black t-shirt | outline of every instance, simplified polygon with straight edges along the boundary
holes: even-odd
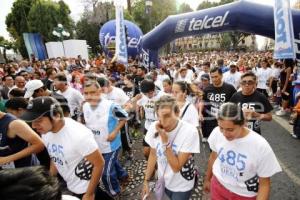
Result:
[[[214,87],[214,86],[210,84],[209,86],[204,89],[204,94],[203,99],[205,104],[203,116],[206,117],[207,120],[211,120],[215,121],[216,119],[217,114],[220,107],[223,103],[229,102],[229,101],[232,96],[236,91],[234,87],[231,85],[224,82],[222,86],[220,87]]]
[[[138,88],[136,87],[129,87],[125,86],[122,88],[126,95],[131,99],[136,96],[136,95],[140,93]]]
[[[238,92],[234,94],[230,100],[230,102],[236,103],[237,104],[241,106],[241,108],[253,109],[255,112],[263,114],[271,112],[273,109],[272,105],[270,103],[266,97],[261,93],[257,91],[254,91],[254,93],[250,95],[247,96],[242,94],[242,92]],[[260,126],[260,120],[258,120],[252,119],[254,120],[249,120],[247,123],[248,128],[260,134],[261,133]]]
[[[27,147],[28,147],[28,145],[27,141],[26,141],[21,138],[20,139],[17,135],[15,138],[9,138],[7,135],[9,128],[10,123],[17,119],[16,118],[16,117],[10,114],[5,114],[0,120],[0,157],[3,157],[11,155],[21,151]],[[32,157],[30,154],[29,156],[22,158],[6,164],[4,165],[0,165],[0,171],[1,169],[12,168],[17,168],[31,166],[31,163]]]
[[[144,77],[136,76],[134,79],[134,81],[135,87],[140,88],[140,84],[144,79]]]

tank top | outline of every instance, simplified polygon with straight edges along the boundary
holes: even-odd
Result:
[[[10,114],[5,114],[0,120],[0,157],[3,157],[11,155],[16,153],[22,150],[27,147],[28,147],[28,143],[22,139],[17,136],[14,138],[9,138],[7,135],[9,127],[9,124],[17,118]],[[0,169],[17,168],[29,166],[31,165],[31,159],[32,155],[27,157],[23,158],[10,163],[4,164],[5,165],[0,165]]]

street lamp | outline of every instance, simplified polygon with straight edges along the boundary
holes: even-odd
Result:
[[[152,27],[151,22],[151,11],[153,4],[152,0],[145,0],[145,11],[148,16],[149,16],[149,19],[150,31]]]
[[[55,27],[52,33],[55,36],[59,38],[62,43],[63,51],[65,57],[65,53],[64,42],[63,44],[64,37],[70,37],[70,33],[66,31],[65,30],[62,24],[58,24],[57,27]]]
[[[149,32],[152,28],[151,21],[151,11],[153,4],[152,0],[145,0],[145,12],[147,16],[148,14],[149,22],[149,27],[150,25],[149,30]],[[148,50],[148,56],[149,56],[148,60],[148,64],[149,72],[151,68],[150,59],[150,53]]]

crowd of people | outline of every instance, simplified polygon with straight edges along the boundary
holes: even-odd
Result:
[[[0,198],[2,199],[37,199],[49,200],[68,199],[120,199],[130,177],[120,161],[121,156],[129,161],[134,159],[132,137],[138,130],[144,134],[142,151],[147,162],[141,199],[146,199],[150,197],[149,181],[156,181],[155,188],[156,199],[162,199],[165,194],[170,200],[188,200],[195,185],[198,173],[195,167],[194,158],[200,154],[200,143],[208,143],[211,151],[204,180],[204,191],[209,193],[212,200],[241,199],[268,199],[270,194],[270,178],[281,170],[273,150],[262,135],[261,121],[271,121],[273,109],[278,109],[275,113],[280,116],[290,114],[294,130],[291,134],[292,138],[300,139],[300,93],[293,95],[293,82],[297,76],[294,60],[274,60],[271,52],[227,52],[223,51],[176,54],[161,57],[159,65],[150,69],[139,61],[130,59],[128,66],[116,63],[104,56],[87,60],[80,58],[58,58],[40,61],[36,60],[15,62],[0,65],[1,86],[0,119]],[[3,183],[3,179],[12,181]]]

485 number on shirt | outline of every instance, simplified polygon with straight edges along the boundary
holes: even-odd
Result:
[[[226,162],[227,164],[231,166],[235,166],[238,171],[242,171],[245,170],[246,166],[246,165],[245,161],[247,160],[247,156],[239,153],[237,153],[231,150],[228,150],[226,153],[223,147],[219,150],[218,154],[218,158],[222,163]]]
[[[225,93],[219,94],[220,93],[214,94],[215,93],[211,93],[208,95],[208,99],[213,102],[225,102],[226,100],[226,95]]]

